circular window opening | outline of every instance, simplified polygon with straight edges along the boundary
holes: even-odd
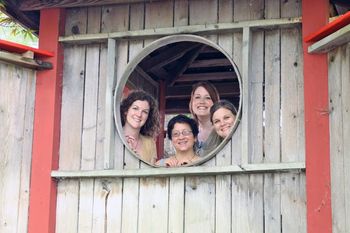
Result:
[[[202,37],[190,35],[177,35],[162,38],[153,42],[143,49],[127,66],[115,89],[114,102],[114,116],[116,127],[127,149],[140,160],[154,167],[171,166],[187,166],[198,165],[210,159],[218,153],[232,137],[240,121],[242,97],[241,78],[236,65],[224,50],[216,44]],[[145,135],[136,134],[137,128],[140,130],[153,112],[153,105],[145,98],[135,104],[138,97],[131,98],[128,105],[124,100],[136,90],[142,90],[155,99],[159,113],[159,133],[146,135],[148,139],[152,138],[155,144],[150,146],[150,140],[143,141]],[[200,133],[196,136],[186,131],[193,131],[189,124],[182,122],[191,128],[172,127],[172,136],[167,135],[168,121],[180,114],[196,120]],[[204,88],[207,92],[196,93],[199,88],[191,90],[200,83],[201,88],[203,83],[211,85],[216,89],[220,100],[218,104],[214,97],[208,100],[208,94],[211,98],[213,93]],[[196,156],[186,161],[181,159],[180,154],[192,147]],[[211,127],[209,132],[203,128],[200,122],[209,118]],[[233,112],[233,119],[224,116],[230,113],[224,110],[216,111],[224,108]],[[216,106],[214,114],[209,115],[212,104]],[[135,130],[130,133],[130,126]],[[127,119],[134,120],[130,124]],[[133,109],[134,104],[134,113],[128,111]],[[154,148],[149,151],[149,147]]]

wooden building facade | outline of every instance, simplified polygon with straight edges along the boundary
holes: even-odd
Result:
[[[252,1],[232,0],[174,0],[170,1],[125,1],[121,4],[115,4],[111,1],[96,1],[102,4],[55,5],[37,6],[40,1],[23,1],[22,7],[41,7],[40,30],[40,48],[53,52],[55,56],[43,60],[53,63],[53,69],[35,71],[15,65],[0,63],[0,114],[1,119],[0,144],[0,232],[58,233],[147,232],[216,232],[273,233],[297,232],[320,233],[324,232],[347,233],[350,227],[349,157],[346,143],[350,138],[348,126],[350,82],[349,78],[350,46],[346,44],[332,50],[329,54],[314,55],[307,52],[308,44],[301,39],[328,23],[328,2],[323,0],[316,8],[310,0],[299,1],[259,0]],[[236,64],[241,75],[241,120],[231,139],[213,158],[198,166],[175,168],[154,168],[137,159],[124,145],[113,119],[114,93],[120,93],[119,83],[126,83],[125,72],[131,62],[151,44],[164,39],[182,38],[183,34],[190,37],[194,35],[208,42],[217,44]]]

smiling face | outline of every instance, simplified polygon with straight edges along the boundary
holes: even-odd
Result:
[[[150,108],[149,103],[146,101],[137,100],[133,102],[126,113],[126,119],[125,124],[132,128],[137,129],[141,129],[141,128],[146,122],[149,114]]]
[[[225,108],[220,108],[216,111],[215,111],[212,117],[212,121],[216,132],[220,137],[224,138],[228,136],[231,130],[236,118],[234,114],[229,110]]]
[[[186,152],[192,150],[193,150],[194,146],[196,140],[192,132],[190,125],[186,123],[175,123],[174,127],[171,134],[172,134],[172,138],[171,140],[174,147],[177,152]]]
[[[192,98],[192,105],[191,107],[193,112],[197,117],[200,116],[209,116],[210,114],[210,108],[213,104],[213,101],[209,93],[204,87],[200,86],[194,91]]]

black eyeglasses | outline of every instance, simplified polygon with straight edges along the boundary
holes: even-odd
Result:
[[[188,130],[183,130],[182,132],[178,131],[175,131],[171,133],[172,137],[176,138],[180,136],[182,134],[184,136],[188,136],[192,134],[192,131]]]

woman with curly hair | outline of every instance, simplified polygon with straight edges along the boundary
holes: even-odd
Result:
[[[150,164],[154,164],[156,160],[157,156],[156,146],[155,139],[159,131],[159,113],[157,104],[154,98],[143,90],[137,90],[130,93],[121,103],[120,110],[123,129],[125,138],[131,150],[137,154],[142,160]]]

